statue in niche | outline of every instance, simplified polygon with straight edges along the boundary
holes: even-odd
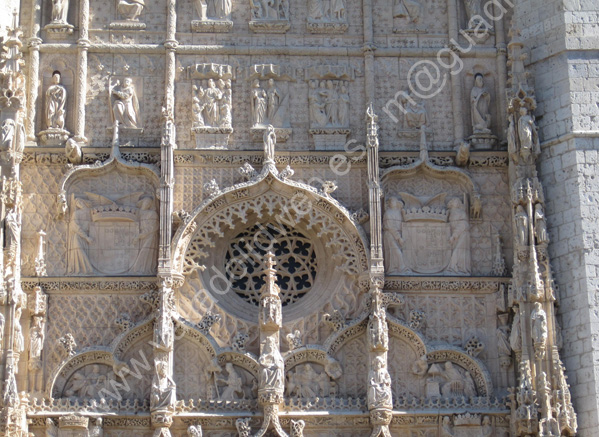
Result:
[[[140,234],[133,239],[133,243],[140,242],[139,252],[136,260],[131,268],[131,272],[151,272],[156,268],[158,244],[159,218],[154,206],[154,199],[150,197],[144,197],[138,202],[139,212]]]
[[[251,0],[252,19],[257,20],[289,20],[289,5],[287,0]]]
[[[264,150],[265,158],[265,162],[274,162],[276,141],[276,133],[274,128],[272,125],[268,125],[267,129],[264,131],[263,138]],[[278,305],[274,305],[275,311],[278,309]],[[267,309],[265,306],[265,312]],[[280,313],[279,316],[280,319]]]
[[[444,397],[458,397],[462,396],[471,397],[476,396],[476,389],[473,380],[469,373],[460,371],[452,362],[448,361],[444,364],[444,368],[442,375],[445,380],[444,384],[441,387],[441,392]]]
[[[480,72],[474,75],[474,85],[471,91],[470,97],[471,111],[471,118],[474,134],[490,134],[491,116],[489,111],[490,103],[490,95],[484,86],[484,77]]]
[[[278,89],[276,88],[274,80],[272,78],[268,80],[268,88],[266,92],[267,98],[267,114],[268,120],[274,120],[276,114],[278,110],[280,105],[281,95]]]
[[[388,338],[385,309],[383,306],[379,306],[379,308],[375,309],[369,317],[369,326],[368,326],[370,338],[370,345],[376,349],[387,349],[388,345]]]
[[[517,352],[521,351],[522,347],[521,328],[521,322],[520,313],[518,307],[514,307],[514,312],[515,312],[510,335],[509,340],[511,349]]]
[[[387,263],[387,274],[404,274],[409,272],[409,269],[405,263],[402,250],[404,243],[402,235],[403,209],[404,205],[402,201],[393,197],[389,199],[383,219],[383,240],[384,256]]]
[[[308,7],[308,20],[315,23],[322,22],[341,22],[345,21],[345,5],[343,0],[331,0],[327,1],[323,0],[310,0]]]
[[[51,22],[54,24],[67,24],[67,17],[69,2],[69,0],[52,0],[52,18]]]
[[[33,316],[32,321],[29,334],[30,346],[29,359],[40,359],[45,336],[45,331],[44,327],[45,325],[43,316]]]
[[[267,105],[267,95],[265,90],[261,88],[260,83],[258,79],[253,82],[252,99],[252,111],[254,126],[263,125],[266,119]]]
[[[534,217],[534,230],[537,242],[537,244],[541,244],[548,243],[549,241],[546,222],[544,211],[541,203],[537,203],[535,206]]]
[[[540,154],[540,145],[538,135],[533,117],[529,113],[527,107],[520,107],[520,116],[517,125],[517,131],[520,142],[520,155],[526,160],[532,155],[536,156],[536,155]]]
[[[231,13],[232,7],[232,0],[214,0],[207,2],[204,0],[194,0],[194,5],[199,16],[202,21],[204,21],[210,18],[219,19],[223,19],[228,18]]]
[[[277,346],[275,337],[267,337],[264,346],[263,350],[259,358],[259,363],[261,367],[260,374],[260,387],[267,389],[283,390],[284,386],[284,363],[283,358],[280,353]]]
[[[529,221],[528,216],[524,210],[523,205],[518,205],[516,209],[515,220],[517,232],[516,236],[518,244],[521,246],[527,246],[529,238]]]
[[[125,20],[130,21],[139,21],[139,17],[141,14],[145,6],[144,0],[119,0],[117,7],[117,10],[120,15],[124,17]]]
[[[483,28],[486,29],[487,28],[487,24],[483,14],[483,8],[481,0],[464,0],[464,4],[468,21],[468,29],[476,29],[477,27],[484,26]]]
[[[546,313],[543,309],[541,303],[537,302],[534,304],[534,308],[531,314],[532,326],[532,335],[535,348],[538,346],[544,348],[546,344],[548,338],[548,334],[547,317]]]
[[[391,399],[392,394],[391,389],[391,378],[387,369],[384,358],[381,355],[374,358],[369,375],[368,402],[370,408],[387,407],[392,404]]]
[[[65,123],[65,107],[67,95],[66,89],[60,84],[61,79],[61,75],[59,71],[54,71],[52,75],[52,85],[50,85],[46,91],[46,108],[45,112],[47,129],[64,129]]]
[[[452,252],[451,258],[447,268],[447,272],[458,274],[470,274],[470,242],[468,213],[465,206],[461,200],[457,198],[453,198],[448,203],[449,212],[448,219],[451,234],[450,241]]]
[[[311,128],[336,127],[349,127],[349,98],[347,82],[336,80],[324,80],[320,82],[314,80],[310,82],[309,97]]]
[[[119,128],[141,129],[141,122],[139,104],[132,78],[125,78],[122,86],[118,80],[115,85],[110,87],[110,100],[112,112],[112,120],[119,122]]]
[[[497,348],[500,364],[502,367],[506,368],[511,365],[511,349],[509,335],[509,329],[507,325],[502,325],[497,328],[496,333]]]
[[[423,7],[421,3],[415,0],[395,0],[393,7],[393,17],[396,18],[408,19],[412,23],[418,23],[423,13]]]
[[[241,376],[236,372],[232,363],[226,363],[226,370],[228,374],[227,378],[217,378],[216,381],[217,383],[221,382],[225,384],[225,390],[220,394],[219,399],[223,400],[227,400],[231,401],[245,398],[245,394],[243,388],[243,382]]]
[[[168,362],[164,359],[157,359],[155,363],[155,375],[152,383],[151,406],[154,409],[168,408],[176,402],[176,388],[175,383],[169,375],[168,368]]]
[[[75,197],[72,203],[74,205],[69,227],[69,245],[67,259],[67,274],[92,274],[94,270],[88,257],[89,244],[93,243],[93,238],[89,235],[91,217],[89,204],[82,198]]]

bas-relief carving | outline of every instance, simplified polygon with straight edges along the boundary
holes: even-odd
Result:
[[[313,33],[342,33],[346,31],[348,27],[344,0],[308,0],[308,13],[307,30]]]
[[[328,80],[313,80],[309,81],[310,90],[308,99],[310,112],[310,125],[312,129],[333,128],[349,128],[349,104],[348,81]]]
[[[290,28],[289,17],[289,0],[250,0],[251,20],[249,24],[250,29],[256,32],[275,33],[284,33]]]
[[[436,274],[441,273],[461,275],[469,274],[471,269],[470,256],[470,233],[469,216],[463,201],[458,198],[452,198],[446,202],[446,193],[428,198],[420,198],[407,193],[399,193],[402,199],[410,203],[406,206],[399,198],[392,198],[389,202],[383,218],[383,239],[387,274]]]
[[[419,0],[394,0],[392,4],[392,15],[394,19],[394,25],[393,32],[398,33],[409,33],[422,31],[421,22],[424,12],[424,5]]]
[[[232,0],[194,0],[193,4],[196,12],[199,17],[199,20],[192,20],[191,25],[194,32],[228,32],[232,30],[233,24],[231,20]]]
[[[159,221],[153,196],[149,193],[138,192],[114,199],[87,191],[84,195],[78,196],[72,195],[70,204],[69,237],[67,256],[67,273],[72,275],[113,274],[150,274],[156,269]]]

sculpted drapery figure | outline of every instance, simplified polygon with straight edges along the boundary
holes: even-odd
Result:
[[[520,246],[527,246],[529,238],[529,220],[528,216],[521,205],[518,205],[516,209],[515,218],[517,233],[516,237],[517,241]]]
[[[261,88],[260,83],[258,79],[256,79],[253,84],[252,97],[252,111],[254,126],[258,125],[262,125],[266,119],[267,103],[267,95],[265,90]]]
[[[52,23],[67,24],[67,17],[69,2],[69,0],[52,0]]]
[[[386,366],[384,358],[378,355],[374,360],[369,375],[368,403],[371,408],[384,407],[388,407],[392,405],[391,398],[392,394],[391,389],[391,378]]]
[[[418,1],[414,0],[395,0],[393,8],[393,18],[407,18],[410,22],[414,23],[418,22],[423,12],[423,6]]]
[[[545,347],[548,338],[548,334],[547,317],[546,313],[542,307],[541,303],[537,302],[534,305],[534,309],[531,314],[532,326],[532,335],[535,346]]]
[[[534,229],[536,238],[538,244],[548,243],[549,239],[548,237],[547,226],[544,212],[542,204],[538,203],[535,205],[534,218]]]
[[[32,323],[29,334],[30,340],[30,346],[29,359],[35,359],[40,358],[43,346],[45,336],[44,327],[44,317],[40,316],[33,316]]]
[[[239,375],[235,370],[232,363],[226,363],[226,370],[228,374],[226,379],[222,378],[218,378],[216,382],[222,382],[226,385],[224,391],[221,393],[220,398],[222,400],[230,400],[230,401],[239,399],[244,398],[243,383],[242,379]]]
[[[491,117],[489,112],[490,102],[490,95],[484,86],[484,78],[481,73],[477,73],[474,77],[474,85],[471,91],[470,97],[471,111],[471,118],[474,134],[481,133],[490,133]]]
[[[470,239],[468,213],[465,206],[461,200],[457,198],[453,198],[448,203],[449,213],[448,222],[449,220],[451,234],[450,238],[450,242],[452,249],[452,255],[446,271],[458,274],[470,274]]]
[[[272,78],[268,80],[268,88],[266,92],[267,96],[267,109],[268,107],[267,116],[269,121],[274,120],[276,114],[279,108],[281,97],[280,91],[276,88],[274,80]]]
[[[151,407],[157,409],[168,408],[176,402],[176,386],[168,371],[168,364],[166,360],[161,359],[156,361],[155,368],[156,372],[152,384]]]
[[[64,129],[65,123],[65,107],[67,95],[66,89],[60,84],[61,78],[60,72],[54,71],[52,77],[52,85],[50,85],[46,91],[46,109],[45,113],[46,119],[46,124],[48,129]]]
[[[308,6],[308,20],[311,22],[336,22],[345,21],[345,7],[344,0],[332,0],[328,1],[322,0],[310,0]]]
[[[126,128],[141,129],[141,120],[140,116],[139,103],[133,82],[131,78],[125,78],[122,86],[118,80],[115,86],[111,88],[110,95],[113,121],[118,120],[120,128]]]
[[[409,269],[405,263],[402,250],[404,243],[402,236],[403,208],[404,205],[402,201],[393,197],[388,200],[388,206],[385,211],[383,218],[383,245],[385,261],[387,262],[387,274],[401,274],[409,272]]]
[[[193,86],[194,94],[192,100],[192,110],[194,123],[194,127],[231,127],[232,118],[231,115],[231,83],[230,79],[226,80],[220,79],[217,81],[210,79],[201,84]]]
[[[283,390],[284,386],[284,363],[282,355],[281,355],[275,342],[275,337],[267,337],[265,343],[261,356],[260,354],[259,363],[261,367],[260,374],[260,387],[270,389]]]
[[[520,154],[523,158],[527,158],[532,154],[537,156],[540,152],[540,144],[533,117],[529,113],[527,107],[520,107],[520,116],[518,120],[517,130],[520,143]]]
[[[147,197],[140,200],[137,205],[140,209],[140,233],[133,241],[133,243],[140,242],[140,249],[136,260],[131,269],[131,273],[151,273],[155,270],[157,261],[158,238],[159,222],[159,217],[154,207],[154,202],[152,198]]]
[[[80,198],[74,198],[73,205],[73,211],[69,227],[69,246],[67,258],[67,274],[91,274],[94,270],[88,258],[88,252],[89,246],[93,241],[89,234],[91,218],[90,211],[90,207],[86,201]]]
[[[117,7],[119,14],[123,16],[125,20],[130,21],[139,21],[139,17],[141,14],[145,6],[144,0],[119,0]]]
[[[273,126],[269,125],[265,131],[263,137],[265,158],[265,162],[269,161],[274,163],[275,152],[276,140],[276,134]]]
[[[197,12],[199,16],[202,21],[209,19],[221,19],[228,18],[231,12],[232,6],[232,0],[214,0],[210,1],[200,0],[194,0],[194,5]]]
[[[349,102],[350,102],[347,82],[336,80],[324,80],[319,83],[316,79],[309,82],[310,89],[308,98],[310,107],[310,122],[312,128],[333,127],[349,127]]]
[[[313,126],[324,127],[327,123],[327,117],[324,108],[324,102],[321,101],[320,93],[318,87],[318,83],[315,79],[309,82],[310,89],[308,98],[310,114],[310,119]]]

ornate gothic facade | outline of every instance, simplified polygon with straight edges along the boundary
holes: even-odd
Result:
[[[566,373],[571,361],[576,385],[593,359],[573,350],[575,340],[591,341],[590,328],[580,328],[573,339],[575,310],[568,282],[589,280],[568,275],[561,248],[566,238],[559,220],[557,161],[561,132],[550,133],[555,124],[578,138],[576,123],[559,125],[544,87],[537,97],[538,84],[558,83],[543,74],[554,53],[538,51],[540,35],[564,35],[556,2],[523,2],[471,0],[22,0],[2,43],[0,58],[0,142],[1,202],[0,313],[1,359],[0,436],[357,436],[572,436],[578,432],[576,409],[586,398],[579,386],[572,396]],[[583,434],[592,428],[598,409],[585,408]],[[563,335],[557,312],[561,298],[565,303]],[[557,59],[554,76],[568,63]],[[590,378],[589,400],[597,383]]]

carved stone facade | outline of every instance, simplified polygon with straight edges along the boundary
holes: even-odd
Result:
[[[547,107],[533,90],[527,53],[533,47],[525,5],[471,0],[304,0],[298,3],[287,0],[24,0],[4,38],[0,58],[0,240],[0,362],[3,381],[0,402],[0,436],[372,436],[571,436],[580,431],[575,409],[582,407],[581,366],[591,366],[592,358],[573,360],[572,300],[561,247],[564,228],[553,228],[557,208],[545,181]],[[592,435],[594,409],[585,408],[580,435]],[[563,337],[556,308],[565,296],[562,313]],[[574,375],[578,390],[571,394],[567,377]],[[551,260],[561,259],[554,278]]]

